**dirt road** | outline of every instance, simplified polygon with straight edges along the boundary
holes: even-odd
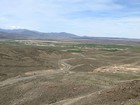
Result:
[[[30,74],[33,74],[31,75],[29,75],[25,77],[19,76],[11,78],[8,79],[1,82],[0,83],[0,87],[6,86],[7,85],[11,85],[18,82],[31,79],[35,79],[36,77],[43,76],[48,74],[47,70],[37,70],[41,73],[35,73],[38,71],[34,71],[31,73],[30,71]],[[71,65],[66,63],[66,61],[73,59],[75,58],[70,58],[68,59],[63,59],[58,61],[58,63],[60,67],[60,69],[55,70],[51,70],[52,72],[51,71],[52,75],[54,73],[58,73],[69,72],[69,70],[70,70],[72,66]]]

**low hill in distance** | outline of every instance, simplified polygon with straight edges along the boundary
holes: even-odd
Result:
[[[3,39],[48,39],[55,40],[66,39],[70,40],[69,39],[81,38],[79,36],[72,34],[64,32],[56,33],[46,33],[34,31],[29,30],[25,29],[20,29],[10,30],[0,29],[0,38]]]
[[[105,43],[109,44],[107,43],[120,44],[134,44],[134,43],[138,44],[140,43],[140,39],[135,39],[121,38],[105,37],[96,37],[84,36],[80,36],[73,34],[64,32],[56,33],[55,32],[49,33],[40,32],[26,29],[18,29],[10,30],[4,29],[0,29],[0,39],[11,39],[18,40],[16,39],[22,40],[20,39],[35,40],[33,39],[42,40],[54,40],[65,41],[63,40],[68,41],[77,41],[89,43],[99,43],[103,44]]]

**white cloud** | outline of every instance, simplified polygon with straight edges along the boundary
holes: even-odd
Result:
[[[140,39],[140,34],[139,30],[140,24],[140,18],[134,17],[130,17],[132,18],[126,18],[110,19],[103,19],[105,20],[99,19],[97,18],[92,21],[87,19],[83,21],[84,20],[77,20],[77,23],[74,25],[78,26],[79,32],[77,30],[78,34],[82,33],[82,35],[99,36],[106,36],[123,37],[128,37],[133,38],[133,37],[137,38],[138,36]]]
[[[24,27],[12,25],[10,26],[5,27],[8,29],[24,29]]]
[[[126,7],[121,4],[117,3],[116,3],[112,0],[36,0],[38,1],[32,0],[12,0],[14,1],[6,0],[0,0],[1,1],[0,8],[0,27],[5,27],[13,29],[14,28],[27,28],[35,30],[43,31],[56,32],[63,31],[75,33],[81,35],[89,35],[100,36],[109,35],[120,36],[125,34],[127,38],[127,35],[137,37],[135,36],[139,37],[140,31],[139,33],[140,21],[139,12],[137,11],[125,12],[127,11],[123,9]],[[102,16],[102,12],[108,12],[107,16],[105,17],[100,17]],[[87,13],[86,15],[86,11],[90,11],[93,13]],[[125,15],[126,13],[126,17],[124,17]],[[124,16],[121,15],[123,14]]]

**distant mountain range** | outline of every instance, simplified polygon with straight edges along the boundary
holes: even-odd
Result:
[[[0,29],[0,39],[53,39],[51,40],[55,39],[53,40],[67,39],[71,39],[80,38],[79,36],[72,34],[63,32],[57,33],[46,33],[35,31],[24,29],[18,29],[12,30]]]
[[[30,30],[26,29],[16,29],[12,30],[4,29],[0,29],[0,39],[27,39],[31,40],[34,39],[49,40],[73,40],[80,41],[78,40],[83,41],[89,43],[95,42],[96,43],[121,43],[128,42],[126,43],[130,42],[129,43],[133,42],[140,43],[140,39],[136,39],[120,38],[104,37],[94,37],[84,36],[80,36],[73,34],[64,32],[56,33],[47,33],[35,31]]]

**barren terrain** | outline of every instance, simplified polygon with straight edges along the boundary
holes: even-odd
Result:
[[[136,45],[114,44],[94,44],[75,42],[49,41],[35,40],[12,40],[8,41],[1,41],[0,44],[0,105],[138,105],[140,101],[140,46],[135,44]]]

